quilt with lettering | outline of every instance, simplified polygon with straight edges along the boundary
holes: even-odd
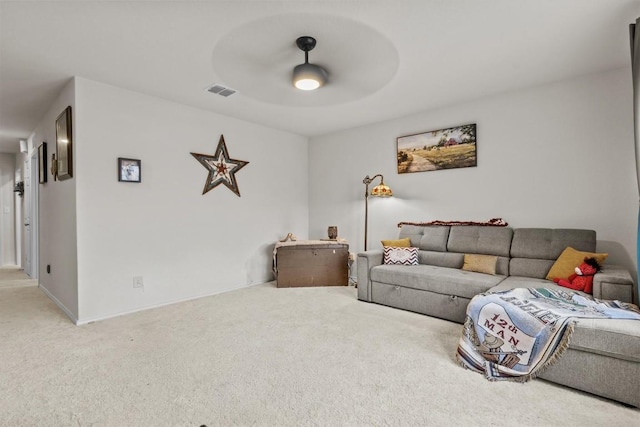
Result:
[[[464,367],[483,374],[490,380],[513,380],[523,382],[536,377],[537,373],[557,360],[568,345],[575,321],[579,318],[616,319],[640,319],[640,310],[635,305],[618,301],[608,301],[595,299],[573,291],[564,291],[541,288],[519,288],[497,293],[476,295],[467,307],[466,319],[456,355],[458,362]]]

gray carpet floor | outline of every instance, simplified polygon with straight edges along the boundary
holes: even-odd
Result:
[[[414,426],[421,425],[444,426],[640,426],[640,410],[540,380],[525,383],[489,382],[480,375],[459,367],[453,359],[462,325],[403,311],[357,301],[354,287],[278,289],[271,283],[75,327],[38,287],[0,287],[0,425],[7,426],[325,426]]]
[[[24,272],[22,268],[18,267],[0,267],[0,289],[4,288],[15,287],[37,286],[38,284],[37,280],[33,280],[28,277]]]

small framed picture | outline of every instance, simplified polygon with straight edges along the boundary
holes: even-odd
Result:
[[[118,158],[118,181],[123,182],[128,182],[141,183],[141,160],[137,159]]]

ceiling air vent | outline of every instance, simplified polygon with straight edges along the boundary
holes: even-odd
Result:
[[[214,84],[212,85],[206,89],[208,92],[216,94],[224,97],[228,97],[236,93],[237,91],[231,88],[218,84]]]

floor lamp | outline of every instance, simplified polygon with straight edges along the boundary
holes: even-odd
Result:
[[[368,216],[368,201],[369,195],[377,197],[391,197],[393,194],[392,190],[386,185],[384,183],[384,179],[381,174],[377,174],[371,178],[367,175],[362,182],[366,185],[365,196],[365,219],[364,242],[364,250],[367,251]],[[380,179],[380,184],[374,187],[369,194],[369,186],[378,176]]]

